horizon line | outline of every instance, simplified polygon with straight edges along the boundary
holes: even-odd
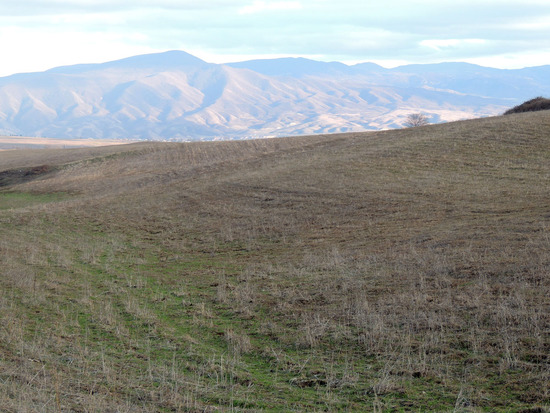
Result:
[[[132,55],[105,61],[97,62],[85,62],[55,66],[41,71],[24,71],[0,76],[0,78],[5,78],[20,75],[44,73],[52,70],[80,66],[92,66],[113,63],[138,57],[159,55],[171,53],[183,53],[209,64],[222,65],[228,65],[256,61],[264,61],[288,59],[301,59],[314,62],[331,64],[332,63],[341,64],[348,67],[352,67],[364,64],[373,64],[387,70],[392,70],[404,67],[417,66],[430,66],[444,64],[465,64],[482,68],[507,71],[511,71],[550,66],[550,65],[544,65],[526,66],[518,68],[507,68],[482,65],[464,60],[436,61],[425,63],[414,63],[402,62],[402,64],[396,64],[384,65],[375,60],[357,61],[323,60],[324,59],[300,56],[291,54],[287,55],[267,55],[272,57],[253,56],[248,59],[230,59],[222,62],[216,61],[212,62],[199,57],[195,54],[179,49],[170,49],[168,50]]]

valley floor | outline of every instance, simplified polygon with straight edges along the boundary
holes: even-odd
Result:
[[[93,147],[111,145],[117,145],[129,143],[131,141],[118,140],[84,139],[59,139],[35,137],[9,136],[0,136],[0,151],[4,150],[25,149],[64,148]]]

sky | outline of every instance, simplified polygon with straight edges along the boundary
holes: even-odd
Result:
[[[136,55],[171,50],[183,50],[209,62],[223,63],[263,58],[288,57],[303,57],[323,61],[338,61],[348,64],[374,62],[386,67],[415,63],[468,62],[497,68],[517,68],[550,64],[550,0],[384,0],[132,0],[1,0],[0,5],[0,77],[15,73],[41,71],[54,67],[82,63],[99,63]]]

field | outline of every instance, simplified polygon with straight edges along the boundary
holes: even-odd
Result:
[[[71,140],[63,139],[43,138],[37,137],[9,136],[0,136],[0,151],[6,150],[21,149],[52,148],[90,147],[93,147],[109,145],[118,145],[124,143],[124,141],[108,140],[82,139],[75,139]]]
[[[179,143],[141,143],[94,148],[0,151],[0,410],[4,412],[319,412],[323,411],[548,412],[550,396],[550,110],[392,131],[231,142]]]

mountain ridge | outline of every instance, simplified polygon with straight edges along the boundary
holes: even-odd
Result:
[[[496,69],[463,63],[445,63],[430,65],[410,65],[389,69],[368,62],[349,66],[339,62],[323,62],[302,58],[264,59],[224,64],[209,63],[183,51],[170,51],[162,53],[135,56],[110,62],[56,67],[43,72],[17,74],[0,79],[0,134],[64,138],[189,140],[237,139],[400,128],[409,113],[423,112],[435,123],[477,117],[496,115],[527,98],[550,93],[550,84],[544,74],[550,71],[550,66],[510,70]]]

